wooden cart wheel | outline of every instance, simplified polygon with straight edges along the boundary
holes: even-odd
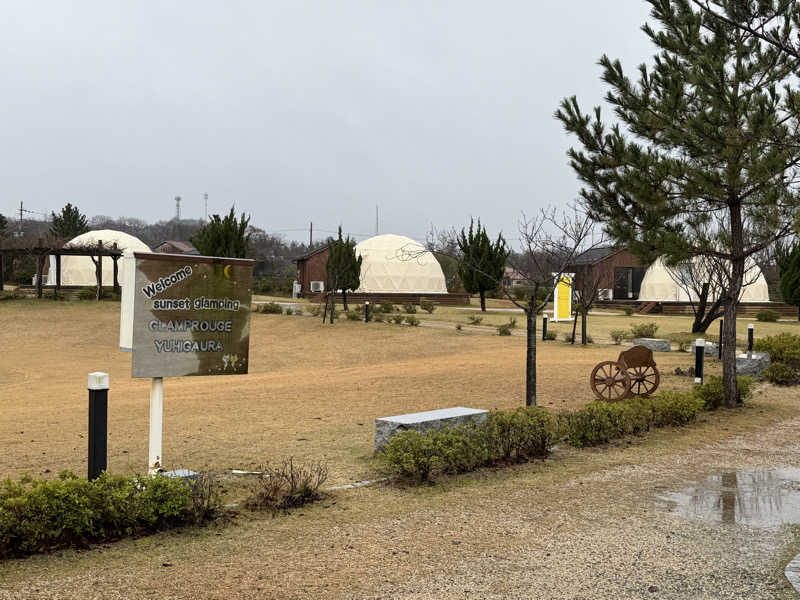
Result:
[[[646,397],[655,392],[659,385],[660,381],[660,377],[658,369],[654,366],[647,366],[630,367],[627,370],[631,380],[630,392],[634,395]]]
[[[621,400],[627,396],[631,387],[631,379],[628,373],[615,361],[604,361],[595,366],[591,374],[590,381],[590,385],[596,396],[600,399],[613,402]]]

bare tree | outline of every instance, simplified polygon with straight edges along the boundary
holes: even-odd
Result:
[[[593,269],[591,264],[573,265],[567,266],[575,272],[573,280],[573,298],[576,315],[572,335],[572,343],[575,344],[577,321],[579,315],[581,320],[581,344],[586,346],[588,342],[587,327],[588,315],[599,297],[605,275],[600,269]]]

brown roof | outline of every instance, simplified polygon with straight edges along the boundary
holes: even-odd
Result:
[[[187,254],[199,254],[198,250],[189,242],[183,241],[166,240],[154,247],[157,248],[165,244],[169,244],[170,245],[182,253]]]
[[[306,260],[312,256],[317,254],[325,250],[329,250],[328,249],[327,243],[315,249],[310,251],[305,254],[295,258],[294,261],[295,262]]]

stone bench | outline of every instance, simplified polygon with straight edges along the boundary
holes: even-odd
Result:
[[[644,346],[650,349],[654,352],[671,352],[671,344],[669,340],[656,338],[634,338],[632,344]]]
[[[736,369],[738,375],[759,376],[763,373],[770,364],[770,355],[765,352],[750,352],[736,355]]]
[[[375,422],[375,451],[380,450],[390,439],[395,434],[408,430],[415,430],[423,433],[430,430],[434,430],[461,425],[475,423],[485,423],[488,414],[487,410],[458,407],[379,418]]]
[[[705,356],[718,357],[718,345],[713,342],[705,341],[704,352]],[[695,354],[696,340],[691,343],[690,351],[693,355]]]

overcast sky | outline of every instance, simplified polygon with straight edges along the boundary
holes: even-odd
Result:
[[[228,211],[232,204],[252,215],[252,224],[305,241],[310,220],[320,236],[340,224],[359,239],[375,232],[375,205],[380,205],[380,231],[422,238],[431,227],[462,226],[471,216],[481,217],[491,231],[515,237],[520,212],[574,200],[580,187],[564,156],[571,142],[552,115],[562,97],[576,94],[586,110],[600,102],[604,91],[596,62],[604,52],[621,59],[629,74],[653,52],[640,28],[649,16],[643,0],[483,1],[248,1],[80,2],[4,1],[0,29],[0,212],[12,217],[22,201],[27,209],[50,213],[70,201],[88,215],[132,216],[150,221],[170,219],[175,213],[174,196],[181,195],[183,218],[203,217],[203,193],[209,193],[209,213]]]

